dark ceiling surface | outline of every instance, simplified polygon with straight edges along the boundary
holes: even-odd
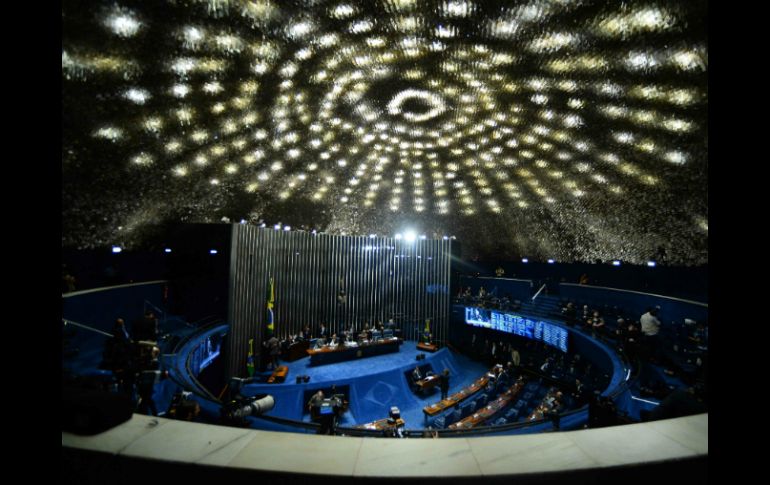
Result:
[[[456,235],[469,255],[485,258],[554,258],[561,261],[622,260],[638,264],[654,257],[679,266],[708,262],[707,157],[708,54],[706,2],[539,0],[521,2],[385,0],[371,1],[286,1],[186,0],[109,2],[65,0],[62,6],[62,154],[63,246],[83,248],[112,244],[137,245],[161,224],[181,222],[260,221],[335,234],[388,235],[411,229],[429,237]]]

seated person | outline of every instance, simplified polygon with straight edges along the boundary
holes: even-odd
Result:
[[[331,348],[335,348],[340,345],[344,346],[344,342],[338,337],[336,333],[332,335],[329,345]]]
[[[324,338],[318,338],[316,341],[314,349],[319,349],[323,348],[326,344],[326,339]]]

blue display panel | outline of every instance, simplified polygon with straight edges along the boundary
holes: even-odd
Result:
[[[540,320],[534,320],[510,313],[503,313],[475,307],[465,307],[465,322],[470,325],[501,331],[540,341],[567,352],[567,339],[568,333],[566,329]]]

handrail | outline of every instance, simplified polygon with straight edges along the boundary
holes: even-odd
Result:
[[[511,281],[528,282],[532,285],[532,279],[508,278],[503,277],[485,276],[462,275],[459,275],[462,277],[478,279],[501,280]]]
[[[154,280],[152,281],[123,284],[119,285],[103,287],[88,289],[65,293],[62,294],[62,298],[69,298],[82,295],[96,292],[116,289],[135,286],[147,285],[151,284],[164,283],[169,280]]]
[[[543,284],[542,286],[536,293],[532,298],[531,300],[534,301],[537,297],[542,291],[545,287],[546,289],[546,284]]]
[[[708,304],[706,303],[663,295],[642,292],[638,291],[607,287],[588,285],[583,285],[571,283],[560,283],[560,285],[579,287],[584,287],[596,289],[599,289],[638,294],[642,295],[655,297],[700,306],[708,308]]]
[[[94,332],[99,333],[101,334],[112,338],[114,335],[110,333],[90,327],[86,325],[82,324],[63,318],[62,319],[62,323],[63,321],[65,325],[71,324],[88,330]]]

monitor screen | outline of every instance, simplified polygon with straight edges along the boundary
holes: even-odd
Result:
[[[509,333],[536,340],[540,340],[549,345],[557,348],[567,353],[567,330],[559,326],[542,321],[528,318],[513,314],[473,307],[465,307],[466,323],[474,326],[496,330]]]

